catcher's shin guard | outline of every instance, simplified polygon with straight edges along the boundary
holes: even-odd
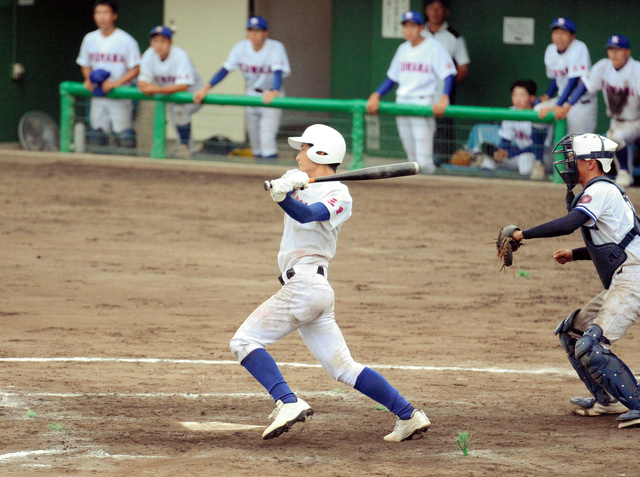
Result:
[[[592,323],[585,331],[583,336],[576,342],[575,353],[580,362],[588,369],[594,379],[612,396],[616,398],[631,410],[640,409],[640,386],[626,364],[613,353],[601,344],[606,341],[601,326]]]
[[[575,354],[575,347],[578,340],[569,334],[569,330],[576,334],[583,334],[578,330],[572,327],[573,320],[581,310],[579,309],[573,312],[564,320],[559,324],[554,333],[559,336],[560,341],[567,354],[567,356],[572,366],[589,391],[600,405],[607,406],[610,402],[610,396],[596,380],[592,377],[590,373],[577,358]]]

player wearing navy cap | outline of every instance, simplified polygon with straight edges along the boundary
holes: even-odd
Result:
[[[582,83],[568,100],[569,105],[576,103],[585,91],[594,94],[598,91],[602,91],[610,124],[606,136],[616,142],[618,146],[616,153],[617,159],[617,170],[616,183],[624,187],[630,186],[633,182],[633,144],[640,136],[640,63],[631,57],[631,45],[629,40],[626,36],[617,34],[608,38],[606,45],[608,58],[604,58],[598,61],[593,67],[586,78],[582,78]]]
[[[455,79],[456,71],[453,61],[441,43],[432,38],[424,38],[421,34],[424,28],[424,20],[418,12],[408,11],[402,15],[401,20],[405,42],[398,47],[387,73],[387,78],[375,92],[370,95],[366,107],[368,114],[376,114],[379,109],[380,99],[397,84],[396,102],[400,104],[410,104],[426,106],[432,106],[434,117],[397,117],[396,121],[400,138],[409,161],[418,163],[422,172],[429,174],[435,173],[435,165],[433,155],[433,142],[436,125],[435,117],[442,117],[449,103],[449,99]],[[439,81],[444,81],[443,93],[438,92]]]
[[[201,103],[209,89],[213,87],[225,78],[229,71],[236,69],[240,70],[246,82],[246,95],[255,96],[262,96],[263,102],[268,105],[274,98],[284,96],[283,80],[290,75],[290,67],[288,57],[284,45],[280,42],[269,38],[268,25],[267,21],[259,16],[252,16],[247,23],[247,38],[235,45],[223,66],[204,87],[194,94],[195,103]],[[281,117],[281,110],[275,108],[253,107],[246,107],[245,114],[248,134],[251,147],[254,157],[272,159],[277,157],[278,152],[276,139]]]
[[[81,68],[85,87],[93,93],[90,104],[90,130],[89,139],[92,144],[101,145],[108,145],[110,133],[115,133],[118,146],[135,147],[136,143],[135,131],[132,129],[133,113],[132,101],[125,99],[112,99],[100,97],[119,86],[130,85],[139,72],[140,54],[139,46],[133,37],[115,26],[118,15],[118,8],[116,3],[110,0],[98,0],[94,5],[93,16],[98,29],[89,33],[84,37],[76,62]]]
[[[556,119],[567,119],[567,132],[578,134],[595,131],[597,120],[597,101],[595,96],[590,93],[585,95],[572,107],[570,112],[566,107],[568,98],[579,84],[580,78],[586,76],[591,66],[591,60],[587,46],[581,41],[576,38],[577,28],[573,20],[565,17],[559,17],[554,20],[550,26],[552,43],[546,48],[544,59],[547,77],[551,80],[547,92],[539,98],[541,102],[535,108],[539,113],[539,118],[543,118],[552,110]],[[539,178],[540,173],[544,174],[543,165],[538,160],[534,166],[534,178]]]
[[[147,95],[160,94],[170,94],[183,91],[193,93],[202,88],[204,84],[197,72],[186,52],[172,43],[173,31],[168,27],[160,25],[152,29],[150,33],[150,48],[146,50],[142,57],[138,86],[141,91]],[[172,123],[176,128],[181,147],[177,152],[179,156],[188,157],[193,154],[193,142],[191,136],[191,115],[202,107],[198,104],[184,104],[168,103],[167,111]]]

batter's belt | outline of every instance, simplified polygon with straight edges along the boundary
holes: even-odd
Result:
[[[286,277],[287,281],[294,277],[296,273],[294,268],[290,268],[285,272],[281,275],[278,276],[278,279],[283,286],[285,285],[285,281],[283,277]],[[320,266],[318,266],[316,272],[318,275],[325,276],[325,272],[324,267]]]

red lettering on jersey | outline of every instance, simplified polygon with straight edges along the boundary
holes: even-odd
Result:
[[[592,201],[592,197],[590,195],[586,194],[580,199],[579,203],[583,203],[586,204],[591,202]]]
[[[344,210],[342,206],[340,206],[336,213],[336,215],[340,213]]]
[[[335,207],[336,203],[337,203],[337,199],[333,198],[330,199],[329,198],[327,202],[332,206]]]

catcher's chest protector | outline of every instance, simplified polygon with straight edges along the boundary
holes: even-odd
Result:
[[[638,217],[634,213],[635,221],[634,226],[625,236],[619,244],[613,243],[607,243],[596,246],[591,238],[591,233],[589,228],[583,225],[581,229],[584,241],[590,256],[605,289],[609,289],[614,274],[618,269],[627,259],[627,255],[624,250],[634,237],[640,233]],[[611,180],[605,177],[598,177],[591,180],[572,202],[571,210],[577,205],[588,187],[594,183],[600,181],[606,181],[616,186],[626,200],[625,193]]]

